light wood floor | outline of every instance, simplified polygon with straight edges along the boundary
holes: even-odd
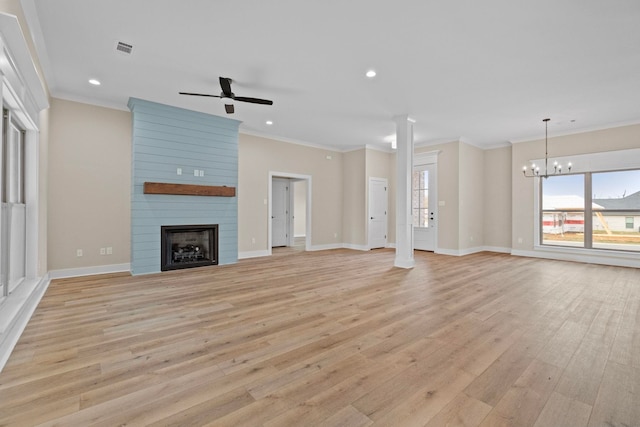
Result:
[[[0,377],[0,425],[82,425],[353,426],[633,426],[640,426],[640,269],[588,265],[484,253],[455,258],[416,251],[416,267],[411,270],[393,269],[393,250],[365,252],[336,250],[277,254],[269,258],[245,260],[235,265],[143,276],[114,275],[53,281]]]

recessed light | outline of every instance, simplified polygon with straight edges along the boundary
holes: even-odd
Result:
[[[366,76],[369,78],[372,78],[376,76],[376,71],[374,70],[369,70],[366,72]]]
[[[273,121],[269,120],[267,120],[266,123],[266,125],[270,125],[269,126],[273,125]]]
[[[101,82],[99,80],[95,79],[90,79],[89,82],[91,84],[97,86],[101,85]]]

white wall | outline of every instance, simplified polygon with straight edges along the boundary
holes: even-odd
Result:
[[[511,188],[512,184],[511,169],[511,146],[484,151],[484,176],[482,193],[484,201],[483,242],[485,247],[498,251],[508,252],[511,246],[512,196]]]
[[[294,207],[293,211],[294,221],[294,237],[301,237],[306,235],[306,219],[307,181],[293,181],[292,183],[294,198]]]
[[[130,263],[131,235],[130,217],[131,183],[131,114],[127,112],[58,99],[52,99],[50,111],[49,163],[48,174],[48,269],[53,270],[123,264]],[[113,254],[101,255],[99,250],[111,246]],[[75,252],[80,248],[84,255],[79,258]]]
[[[268,189],[270,172],[311,176],[312,180],[310,191],[312,199],[311,210],[311,244],[316,248],[330,247],[340,245],[343,240],[342,232],[343,226],[343,154],[338,152],[283,142],[272,139],[239,133],[239,180],[237,196],[238,200],[238,245],[240,253],[254,253],[268,250]]]

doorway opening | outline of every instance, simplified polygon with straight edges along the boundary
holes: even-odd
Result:
[[[269,255],[273,254],[273,248],[290,248],[308,251],[311,247],[311,196],[312,192],[311,181],[311,176],[279,172],[269,172],[268,209],[268,247]]]

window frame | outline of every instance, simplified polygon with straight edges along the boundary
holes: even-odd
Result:
[[[635,254],[640,254],[640,244],[637,250],[629,249],[598,247],[594,248],[593,233],[593,218],[594,214],[593,205],[593,174],[601,174],[617,172],[632,171],[640,172],[640,166],[635,168],[617,169],[577,172],[563,174],[558,176],[579,175],[584,177],[584,205],[582,210],[578,210],[575,212],[582,212],[584,216],[583,229],[583,239],[582,246],[567,245],[544,243],[544,202],[543,204],[545,178],[537,178],[538,182],[538,196],[536,210],[536,223],[537,233],[536,248],[546,248],[563,249],[583,251],[596,251],[617,252]],[[632,220],[636,216],[640,216],[640,209],[616,209],[610,211],[622,214],[636,214],[631,216]],[[625,225],[628,217],[625,215]],[[632,225],[631,229],[635,229]]]
[[[426,216],[428,219],[429,206],[423,207],[421,206],[420,202],[422,198],[417,196],[417,198],[413,197],[417,191],[418,196],[420,196],[420,192],[426,190],[427,192],[427,201],[430,183],[430,180],[428,176],[426,188],[414,188],[413,186],[414,178],[416,173],[424,173],[427,169],[427,165],[418,165],[413,167],[412,175],[412,223],[414,228],[429,228],[429,223],[427,218],[425,226],[420,225],[416,225],[414,219],[414,215],[413,215],[416,210],[418,211],[418,218],[420,218],[420,210],[428,212]],[[414,201],[418,203],[417,207],[413,206]],[[418,183],[420,180],[418,177]]]

